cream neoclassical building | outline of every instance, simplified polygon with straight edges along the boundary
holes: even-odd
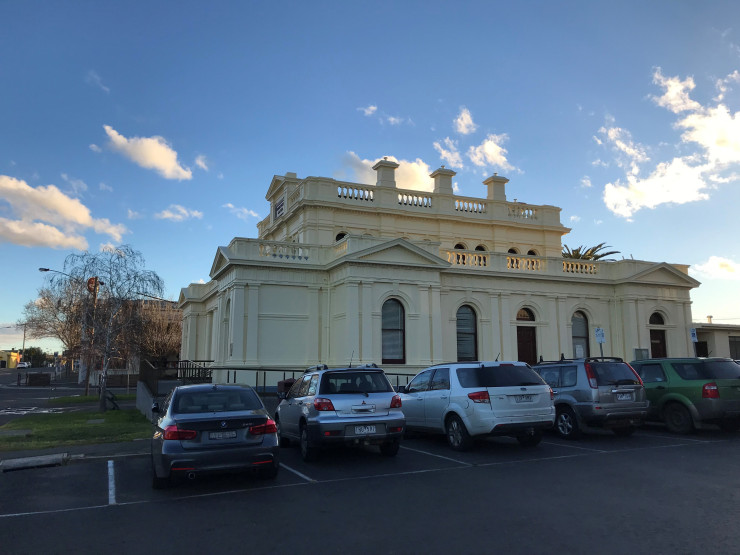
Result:
[[[632,260],[585,261],[561,258],[561,237],[570,231],[560,223],[560,207],[507,201],[506,178],[495,175],[484,181],[483,198],[460,197],[452,192],[453,171],[442,167],[431,174],[432,193],[405,189],[394,180],[398,164],[383,159],[374,166],[378,181],[372,186],[319,177],[298,178],[294,173],[274,177],[266,194],[271,214],[258,224],[259,239],[234,238],[228,246],[218,247],[208,283],[184,287],[180,297],[183,319],[182,360],[214,360],[214,366],[251,369],[302,369],[315,364],[341,365],[376,362],[390,372],[412,373],[431,364],[460,360],[535,360],[601,354],[632,360],[636,356],[692,356],[690,290],[699,285],[682,265]],[[597,341],[596,330],[603,330],[603,344]],[[224,381],[225,375],[214,372],[214,381]]]

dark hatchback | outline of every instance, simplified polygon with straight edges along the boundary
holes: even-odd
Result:
[[[161,406],[157,403],[153,404],[152,411],[156,419],[153,437],[151,442],[152,484],[155,489],[166,487],[174,479],[186,477],[192,479],[201,474],[225,472],[255,471],[265,478],[276,478],[279,468],[279,445],[276,426],[256,392],[248,386],[209,384],[177,386],[167,397]]]

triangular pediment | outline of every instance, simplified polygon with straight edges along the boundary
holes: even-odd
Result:
[[[655,285],[664,285],[694,288],[699,286],[701,283],[668,263],[658,263],[653,266],[639,272],[622,281],[633,283],[639,283]]]
[[[352,261],[375,264],[386,264],[420,266],[448,267],[450,265],[446,261],[415,245],[403,239],[396,239],[391,241],[352,253],[342,258],[342,261]]]
[[[212,279],[224,269],[229,264],[230,260],[228,253],[228,249],[225,247],[219,247],[216,254],[211,270],[209,274]]]
[[[280,187],[281,187],[285,180],[285,176],[274,175],[265,197],[269,201],[276,193]]]

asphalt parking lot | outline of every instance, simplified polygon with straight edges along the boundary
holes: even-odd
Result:
[[[250,476],[221,476],[199,479],[162,491],[151,490],[147,442],[134,442],[118,454],[81,456],[63,466],[6,472],[0,475],[0,529],[4,553],[65,552],[69,546],[80,552],[99,552],[99,541],[111,546],[105,552],[122,552],[136,544],[138,552],[161,552],[164,546],[153,539],[165,535],[165,552],[193,553],[208,550],[217,536],[221,552],[244,552],[246,540],[252,553],[280,552],[314,542],[321,553],[373,552],[400,553],[488,553],[495,551],[530,553],[566,551],[570,553],[696,553],[710,546],[714,553],[736,553],[740,512],[740,435],[704,430],[688,436],[672,435],[660,426],[649,426],[624,439],[603,431],[576,441],[564,441],[549,433],[538,447],[526,449],[508,437],[479,441],[471,452],[451,452],[441,435],[406,438],[397,457],[385,458],[374,447],[327,450],[318,462],[304,464],[296,447],[281,449],[281,470],[276,480],[263,480]],[[87,539],[81,546],[79,536],[81,525]],[[43,525],[44,534],[33,533]]]

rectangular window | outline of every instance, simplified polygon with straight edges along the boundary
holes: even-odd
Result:
[[[730,357],[736,360],[740,360],[740,336],[729,336],[729,341]]]
[[[280,217],[284,214],[284,199],[281,198],[281,199],[275,202],[274,207],[274,219],[276,219]]]

